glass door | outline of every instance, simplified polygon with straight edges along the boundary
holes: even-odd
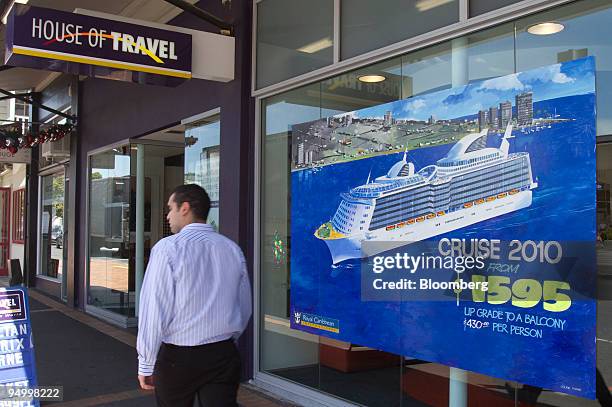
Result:
[[[48,278],[60,281],[65,280],[64,236],[65,202],[65,180],[64,169],[52,174],[41,176],[41,180],[40,184],[41,190],[40,217],[39,242],[39,275]]]
[[[166,219],[167,211],[167,202],[174,188],[183,183],[184,163],[184,147],[182,143],[166,142],[155,140],[137,139],[130,147],[132,163],[132,172],[134,176],[135,191],[133,200],[135,204],[130,222],[133,233],[133,249],[130,253],[130,270],[134,270],[135,280],[135,316],[138,317],[139,308],[138,304],[141,286],[152,248],[159,240],[172,234]]]
[[[134,317],[135,293],[134,271],[129,267],[133,242],[131,238],[131,211],[134,201],[135,184],[131,175],[131,161],[129,145],[124,145],[89,156],[89,209],[88,213],[89,229],[88,289],[87,304],[114,315],[120,316],[119,320],[125,320],[130,317]]]
[[[133,326],[137,321],[139,292],[151,249],[158,240],[169,235],[165,220],[165,207],[171,191],[183,182],[184,147],[182,143],[164,143],[155,146],[156,142],[143,140],[91,154],[89,158],[89,203],[88,220],[89,224],[88,273],[88,311],[120,325]]]

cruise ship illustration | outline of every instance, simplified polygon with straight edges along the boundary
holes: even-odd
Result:
[[[331,221],[324,223],[315,232],[315,236],[327,244],[334,264],[350,259],[363,257],[361,247],[363,241],[397,242],[398,246],[422,240],[528,207],[532,204],[532,190],[538,187],[532,173],[529,154],[525,152],[509,153],[509,140],[512,136],[512,125],[508,125],[506,129],[499,148],[486,147],[488,129],[464,137],[455,144],[444,158],[415,172],[415,165],[408,161],[406,151],[402,159],[394,164],[387,173],[352,189],[348,193],[341,193],[341,202]]]

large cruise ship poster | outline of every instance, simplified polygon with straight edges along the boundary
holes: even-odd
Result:
[[[423,360],[588,398],[595,397],[596,267],[596,187],[595,144],[596,132],[595,59],[586,58],[501,77],[292,126],[291,227],[291,328]]]

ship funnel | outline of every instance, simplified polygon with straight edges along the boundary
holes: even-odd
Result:
[[[511,123],[509,123],[506,128],[504,135],[504,139],[508,138],[512,138],[512,129],[513,127]]]
[[[503,138],[501,143],[500,150],[505,157],[509,156],[508,155],[509,149],[509,143],[508,139],[512,137],[512,124],[508,124],[505,131]]]

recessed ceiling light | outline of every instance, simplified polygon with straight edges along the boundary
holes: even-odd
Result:
[[[371,83],[383,82],[387,78],[381,75],[364,75],[359,77],[358,76],[358,80],[362,82]]]
[[[564,25],[558,22],[550,21],[552,22],[544,22],[535,24],[528,27],[527,30],[530,33],[536,35],[549,35],[557,33],[561,31],[565,28]]]

